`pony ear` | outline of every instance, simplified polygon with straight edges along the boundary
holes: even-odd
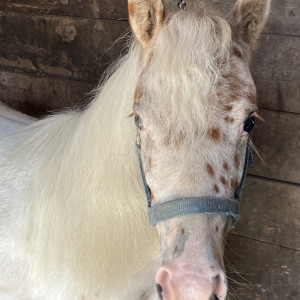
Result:
[[[163,5],[161,0],[128,0],[128,6],[129,18],[130,24],[137,39],[141,42],[143,46],[147,45],[153,37],[155,37],[163,22],[165,17],[165,13]]]
[[[256,42],[266,23],[270,12],[270,4],[271,0],[238,0],[233,10],[230,14],[229,20],[232,24],[237,37],[241,37],[246,43],[250,44],[252,49],[256,47]]]

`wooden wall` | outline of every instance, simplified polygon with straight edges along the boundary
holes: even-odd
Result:
[[[255,156],[255,166],[250,169],[242,204],[242,218],[235,230],[229,235],[227,249],[229,283],[234,287],[232,299],[256,300],[279,299],[300,300],[300,239],[299,235],[300,221],[300,5],[299,0],[273,0],[270,22],[262,36],[259,49],[254,57],[251,68],[257,87],[259,98],[260,113],[265,121],[258,124],[254,138],[254,142],[261,157]],[[1,0],[0,7],[0,99],[15,108],[33,115],[43,115],[48,110],[55,110],[79,103],[88,98],[88,92],[96,86],[101,74],[112,60],[118,57],[126,40],[115,43],[116,39],[128,29],[126,0],[117,1],[99,0],[90,1],[74,0]],[[204,0],[211,8],[224,14],[230,10],[236,0]],[[164,0],[168,11],[176,10],[176,0]],[[192,9],[197,5],[197,1],[187,0],[188,8]]]

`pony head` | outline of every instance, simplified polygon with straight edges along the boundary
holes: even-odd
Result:
[[[162,1],[158,0],[130,0],[128,4],[130,24],[143,49],[140,59],[142,70],[136,88],[133,106],[133,113],[141,140],[141,157],[147,183],[151,190],[152,204],[163,203],[170,200],[189,197],[207,197],[232,198],[241,179],[244,165],[248,134],[244,129],[244,122],[252,111],[256,116],[256,89],[249,70],[250,59],[258,38],[266,22],[269,13],[270,1],[260,0],[239,0],[227,19],[208,13],[202,8],[196,11],[182,11],[166,17]],[[156,275],[157,291],[161,299],[167,300],[202,299],[209,299],[214,295],[219,299],[226,299],[227,284],[223,260],[224,236],[231,224],[231,219],[224,216],[199,214],[178,217],[158,223],[157,228],[161,241],[161,265]]]

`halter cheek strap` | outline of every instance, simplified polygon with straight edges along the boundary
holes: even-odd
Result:
[[[140,170],[148,205],[148,215],[151,226],[156,226],[158,223],[177,217],[197,214],[218,215],[222,215],[231,217],[233,221],[233,227],[239,218],[240,200],[245,183],[247,174],[248,166],[253,164],[252,143],[252,139],[251,130],[254,126],[255,120],[249,117],[245,122],[244,130],[248,131],[248,139],[246,151],[244,167],[242,177],[240,183],[236,189],[234,196],[234,199],[211,197],[193,197],[176,199],[165,202],[152,205],[151,194],[151,190],[147,184],[143,167],[141,156],[141,149],[140,138],[136,143],[136,150],[139,162]],[[245,126],[251,126],[249,128]]]

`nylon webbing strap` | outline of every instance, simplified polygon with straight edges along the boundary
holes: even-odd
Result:
[[[142,177],[143,185],[147,200],[148,206],[148,208],[150,208],[152,203],[151,198],[151,191],[146,181],[145,175],[143,167],[143,165],[141,157],[141,147],[140,143],[136,143],[136,152],[137,152],[140,169],[141,177]]]
[[[163,221],[171,219],[175,217],[185,216],[189,215],[198,214],[215,214],[220,215],[231,216],[235,221],[238,217],[239,213],[239,201],[234,199],[211,198],[207,197],[203,197],[199,198],[198,197],[194,198],[185,198],[173,200],[166,202],[160,204],[154,205],[148,209],[148,214],[151,226],[154,226]]]
[[[253,162],[252,143],[252,132],[249,132],[249,134],[247,144],[247,148],[245,158],[244,167],[242,177],[240,183],[235,192],[235,199],[239,199],[238,200],[241,198],[243,189],[245,184],[248,168],[249,165],[253,166]]]
[[[229,216],[233,218],[233,226],[238,219],[241,194],[244,187],[247,174],[248,166],[253,164],[252,145],[252,135],[249,131],[243,172],[241,180],[235,192],[235,199],[229,199],[209,197],[204,197],[182,198],[156,204],[152,206],[151,191],[147,184],[143,167],[141,155],[141,146],[139,142],[136,143],[136,150],[138,157],[141,175],[148,204],[148,213],[150,224],[154,226],[161,222],[177,217],[195,214],[209,214],[213,215],[215,214]]]

